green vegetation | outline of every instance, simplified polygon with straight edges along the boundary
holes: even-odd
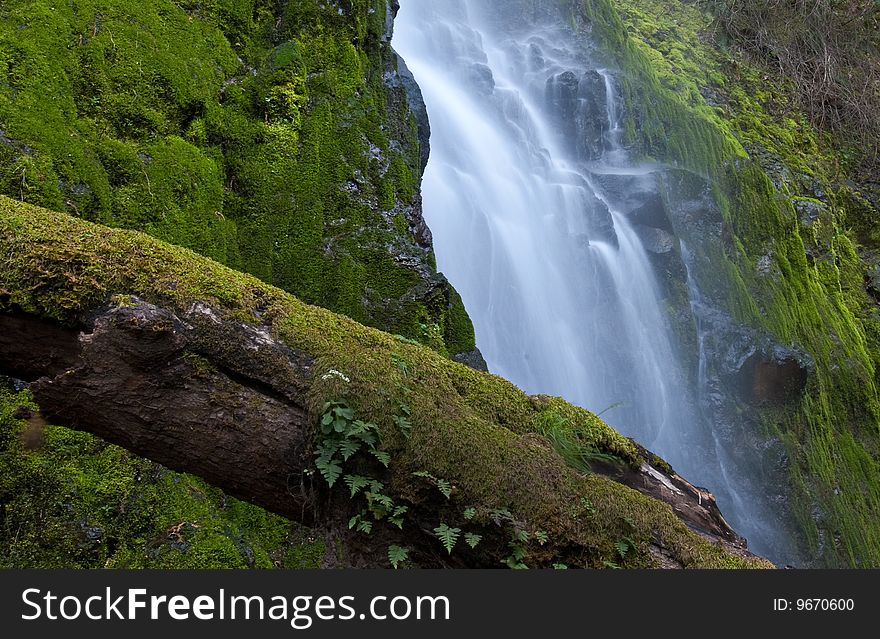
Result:
[[[387,467],[389,463],[388,454],[380,450],[381,442],[381,434],[378,427],[374,424],[354,419],[354,410],[343,402],[327,402],[322,413],[320,443],[315,446],[316,466],[331,489],[342,474],[342,464],[349,461],[352,457],[363,450],[371,455]],[[353,478],[348,476],[345,483],[352,489],[352,498],[356,495],[360,488],[366,487],[367,483],[354,481],[361,478]]]
[[[828,136],[811,126],[808,116],[786,107],[790,78],[755,69],[739,55],[716,45],[712,35],[714,18],[695,4],[669,0],[585,0],[573,4],[575,23],[588,22],[617,67],[624,71],[622,89],[627,106],[629,139],[647,157],[673,164],[710,180],[712,195],[724,218],[723,242],[714,254],[702,254],[698,277],[704,290],[726,296],[728,309],[738,320],[774,334],[780,343],[798,346],[815,358],[816,369],[800,407],[764,411],[764,425],[786,444],[790,458],[792,499],[809,547],[826,565],[875,567],[880,565],[880,533],[875,526],[880,517],[880,401],[876,368],[880,360],[880,317],[864,286],[866,265],[863,261],[877,245],[876,213],[863,189],[847,179],[847,151],[835,148]],[[802,213],[810,202],[817,214],[808,220]],[[757,266],[763,261],[772,265],[769,275]],[[725,291],[718,290],[719,281],[730,283]]]
[[[311,0],[156,0],[152,2],[7,0],[0,5],[0,194],[59,212],[55,215],[0,199],[0,299],[39,315],[67,322],[118,294],[135,293],[173,305],[206,298],[251,321],[257,309],[290,344],[318,354],[327,375],[311,399],[317,422],[327,401],[346,427],[318,451],[319,471],[368,503],[355,527],[366,528],[386,498],[421,499],[426,479],[434,496],[456,503],[446,522],[473,549],[484,537],[468,528],[506,521],[505,561],[515,568],[530,564],[641,566],[653,561],[643,548],[658,533],[687,565],[724,566],[739,563],[690,535],[666,508],[589,471],[596,462],[639,465],[637,447],[590,414],[554,398],[528,398],[508,383],[458,367],[417,344],[446,356],[474,349],[473,327],[456,292],[431,279],[433,255],[415,239],[420,161],[418,134],[402,90],[387,87],[382,76],[396,64],[383,42],[387,3],[377,0],[318,3]],[[860,145],[876,139],[872,91],[857,97],[848,86],[876,83],[876,69],[860,63],[876,44],[876,14],[867,3],[646,0],[569,0],[573,27],[588,28],[621,74],[627,138],[645,156],[682,169],[683,181],[709,185],[724,222],[723,243],[699,254],[698,280],[709,295],[723,298],[732,316],[810,354],[817,366],[800,406],[763,409],[763,426],[786,444],[791,462],[791,494],[808,546],[829,565],[880,566],[880,377],[880,313],[865,288],[866,267],[880,265],[875,194],[850,179],[864,164],[864,152],[814,126],[827,123],[834,132],[860,118]],[[0,533],[11,566],[314,566],[323,559],[323,544],[289,523],[81,433],[46,426],[39,447],[29,449],[20,434],[30,427],[12,414],[28,397],[5,389],[0,392]],[[781,10],[819,29],[845,71],[823,76],[818,92],[800,72],[814,52]],[[400,465],[394,485],[344,472],[357,439],[380,465]],[[543,553],[538,532],[552,539],[574,537],[591,550],[564,563]],[[232,273],[191,253],[136,233],[107,231],[106,226],[140,231],[255,276]],[[306,304],[316,304],[400,336],[392,338]],[[409,549],[392,545],[387,558],[395,567],[410,562]],[[507,475],[495,478],[484,471],[503,454]],[[840,49],[855,25],[863,47]],[[726,49],[718,24],[727,28],[739,48]],[[514,503],[524,505],[508,519],[499,516]],[[767,27],[767,34],[754,31],[755,18]]]
[[[309,537],[310,532],[252,505],[228,497],[195,477],[174,473],[84,433],[46,425],[34,426],[15,416],[23,407],[36,410],[26,390],[18,393],[0,388],[0,539],[0,568],[318,568],[325,554],[323,540]]]
[[[443,523],[434,529],[434,532],[443,545],[447,552],[451,555],[454,548],[461,535],[461,529],[457,528],[450,528],[447,524]]]
[[[413,237],[420,167],[418,134],[402,89],[388,89],[382,75],[397,64],[383,43],[387,4],[382,0],[351,0],[340,4],[298,0],[158,0],[142,3],[119,0],[78,0],[74,3],[10,0],[0,3],[0,194],[110,226],[142,231],[278,285],[304,299],[418,341],[450,355],[474,349],[473,328],[456,291],[428,280],[434,256]],[[163,531],[142,526],[179,524],[198,500],[205,501],[199,527],[185,536],[192,549],[224,545],[229,567],[252,563],[232,552],[240,545],[262,556],[283,551],[285,542],[254,542],[259,526],[245,527],[240,517],[264,523],[266,530],[286,525],[255,508],[248,515],[220,505],[235,502],[195,480],[162,470],[162,480],[152,480],[152,465],[81,434],[71,434],[81,448],[57,447],[53,438],[34,457],[53,469],[52,482],[68,487],[80,475],[119,477],[140,492],[169,494],[162,500],[130,502],[126,517],[141,516],[138,530],[100,519],[105,538],[119,538],[117,550],[96,555],[92,565],[166,565],[137,555]],[[16,518],[12,536],[38,538],[40,525],[76,536],[76,521],[98,521],[91,509],[106,506],[80,500],[70,509],[61,488],[44,493],[42,519]],[[322,560],[323,552],[305,533],[275,565],[314,566]],[[72,565],[73,559],[48,555],[50,543],[9,556],[15,566]],[[6,448],[0,470],[11,481],[25,452]],[[59,317],[74,300],[59,289],[47,303],[60,305],[46,314]],[[207,567],[211,562],[193,559],[195,550],[174,565]],[[82,273],[88,282],[98,282],[99,274]]]
[[[308,301],[345,314],[361,322],[413,338],[449,355],[474,350],[473,328],[458,295],[447,286],[434,291],[414,260],[430,271],[434,256],[414,239],[410,218],[417,214],[420,155],[416,126],[402,89],[389,89],[382,77],[397,64],[384,44],[386,1],[356,0],[339,7],[307,0],[160,0],[143,4],[116,0],[83,0],[75,3],[11,0],[0,8],[0,194],[111,226],[139,230],[253,274]]]
[[[730,36],[735,46],[764,68],[785,78],[793,103],[820,128],[833,131],[844,146],[851,147],[867,171],[877,170],[880,159],[880,122],[875,115],[880,108],[880,5],[874,0],[803,0],[763,2],[755,0],[707,0],[707,4],[716,14],[725,34]]]
[[[406,549],[396,545],[390,545],[388,552],[388,559],[394,569],[398,569],[409,557],[409,551]]]
[[[623,460],[615,455],[597,449],[588,434],[584,433],[577,425],[573,425],[557,413],[549,412],[542,415],[539,419],[538,431],[570,466],[586,473],[592,472],[594,463],[617,464],[622,464]]]
[[[517,522],[514,530],[543,531],[553,543],[529,545],[530,565],[601,566],[617,554],[617,541],[629,536],[640,550],[627,553],[626,567],[656,565],[648,545],[659,542],[680,564],[690,567],[765,567],[763,560],[735,557],[686,528],[670,507],[598,474],[585,475],[569,467],[536,430],[548,411],[554,411],[580,426],[578,436],[589,440],[598,449],[636,464],[641,460],[632,443],[590,414],[553,399],[528,397],[507,381],[463,367],[427,348],[411,344],[303,302],[248,275],[237,273],[186,250],[168,245],[137,232],[112,230],[0,197],[0,287],[4,304],[67,323],[125,292],[172,309],[185,309],[198,299],[245,321],[266,324],[279,340],[315,358],[315,370],[328,372],[315,378],[309,397],[318,433],[325,404],[343,401],[362,422],[377,425],[390,462],[381,493],[396,502],[419,506],[426,498],[449,503],[436,489],[428,490],[412,473],[425,472],[451,482],[453,502],[460,503],[442,519],[451,528],[465,528],[464,510],[475,509],[469,526],[488,525],[493,514],[506,509]],[[407,436],[392,420],[403,404],[409,408],[411,428]],[[393,352],[409,364],[404,372],[389,356]],[[348,422],[347,412],[335,414]]]

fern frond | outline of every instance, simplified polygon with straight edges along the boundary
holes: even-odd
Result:
[[[467,544],[473,549],[475,549],[482,539],[481,535],[473,533],[465,533],[464,537]]]
[[[370,452],[381,464],[387,468],[389,467],[391,460],[390,455],[386,452],[375,450],[370,450]]]
[[[438,479],[436,482],[437,487],[441,493],[445,496],[448,501],[451,498],[452,492],[452,487],[450,482],[444,479]]]
[[[460,536],[461,532],[460,528],[452,528],[443,522],[441,525],[434,529],[434,531],[450,555]]]
[[[409,552],[407,549],[394,545],[390,545],[388,551],[388,559],[394,569],[398,569],[399,565],[403,562],[408,560]]]
[[[344,479],[345,484],[348,486],[351,492],[351,498],[354,498],[359,492],[368,487],[370,483],[370,479],[364,477],[358,476],[347,475]]]

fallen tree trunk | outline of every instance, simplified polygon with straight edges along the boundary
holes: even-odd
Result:
[[[391,544],[405,549],[416,564],[481,566],[566,564],[572,566],[761,567],[770,565],[748,554],[743,540],[725,523],[710,493],[693,486],[591,414],[553,398],[527,396],[506,381],[463,367],[425,348],[305,304],[257,280],[138,233],[111,230],[0,198],[0,372],[27,381],[45,418],[57,424],[85,430],[171,468],[196,474],[231,494],[338,536],[347,552],[346,564],[381,565]],[[543,435],[551,428],[569,452],[557,450]],[[328,452],[316,465],[315,450]]]

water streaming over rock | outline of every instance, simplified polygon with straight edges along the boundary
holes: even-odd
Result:
[[[438,265],[458,289],[475,324],[478,343],[492,371],[513,381],[528,392],[558,395],[600,414],[614,427],[665,457],[690,479],[710,487],[744,533],[749,531],[747,505],[728,497],[736,491],[719,465],[713,435],[697,406],[694,377],[681,362],[667,306],[668,292],[658,280],[653,254],[679,250],[669,229],[651,219],[658,198],[656,167],[633,164],[621,142],[623,134],[614,72],[595,64],[585,43],[564,26],[538,25],[500,28],[482,12],[483,0],[402,0],[393,43],[421,86],[431,125],[431,154],[423,185],[425,216],[434,234]]]

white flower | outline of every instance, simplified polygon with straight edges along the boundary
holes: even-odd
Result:
[[[351,380],[345,375],[339,371],[331,369],[328,373],[322,376],[322,380],[327,381],[335,378],[341,380],[346,383],[350,383]]]

